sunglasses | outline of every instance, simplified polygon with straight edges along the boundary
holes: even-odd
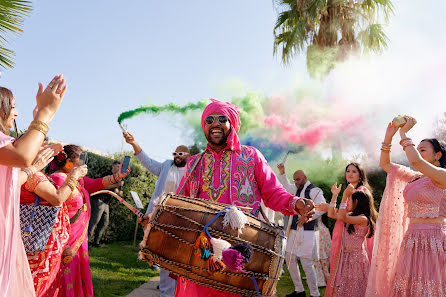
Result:
[[[228,120],[228,118],[227,117],[223,115],[218,115],[220,116],[207,116],[205,119],[205,123],[209,125],[213,123],[216,118],[218,118],[218,121],[222,124],[226,123]]]
[[[173,152],[172,154],[174,157],[179,156],[181,156],[179,157],[187,155],[190,153],[184,152]]]

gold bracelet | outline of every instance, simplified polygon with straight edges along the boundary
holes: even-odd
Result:
[[[33,130],[37,130],[41,132],[46,136],[49,130],[49,128],[47,124],[43,122],[34,120],[35,121],[32,121],[28,128],[28,130],[35,129]]]
[[[22,168],[22,172],[23,170],[27,175],[27,181],[28,181],[32,178],[33,174],[31,169],[27,168]]]

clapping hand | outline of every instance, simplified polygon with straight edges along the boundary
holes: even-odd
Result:
[[[34,120],[41,120],[47,123],[51,121],[58,109],[62,101],[67,88],[65,81],[62,74],[55,76],[45,89],[41,83],[38,84],[38,89],[36,97],[36,103],[37,105],[34,111]]]
[[[345,189],[344,194],[345,195],[348,197],[350,197],[356,190],[352,184],[348,184],[347,188]]]
[[[331,190],[332,194],[337,196],[340,193],[342,185],[341,183],[338,187],[337,184],[338,183],[334,183],[331,188]]]

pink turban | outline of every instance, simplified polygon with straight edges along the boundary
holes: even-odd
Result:
[[[240,128],[241,123],[239,115],[240,109],[236,106],[232,104],[227,102],[225,103],[211,98],[212,103],[211,103],[204,109],[201,120],[202,128],[204,132],[205,124],[205,118],[211,114],[216,113],[227,116],[229,120],[231,127],[231,131],[227,139],[227,143],[231,150],[236,151],[240,151],[241,149],[239,138],[237,134]]]

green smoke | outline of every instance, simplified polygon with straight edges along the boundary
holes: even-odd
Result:
[[[131,118],[137,115],[145,113],[150,114],[156,115],[165,112],[170,112],[184,114],[189,111],[194,110],[202,110],[206,107],[209,101],[204,99],[194,103],[191,102],[183,106],[181,106],[171,103],[164,105],[144,105],[132,110],[126,111],[120,114],[118,118],[118,123],[122,123],[123,120]]]

